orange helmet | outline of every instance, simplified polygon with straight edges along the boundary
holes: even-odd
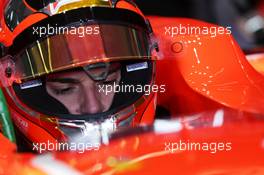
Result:
[[[78,132],[85,136],[91,134],[101,136],[120,127],[137,125],[141,123],[149,124],[154,121],[156,93],[150,90],[155,81],[155,53],[158,49],[149,23],[133,2],[122,0],[118,1],[104,0],[25,0],[21,1],[11,0],[5,3],[4,14],[1,19],[1,29],[0,40],[8,49],[1,61],[0,72],[1,82],[11,115],[17,129],[17,134],[28,144],[44,142],[70,141]]]

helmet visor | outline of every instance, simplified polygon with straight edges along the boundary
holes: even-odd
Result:
[[[79,26],[76,28],[64,28],[63,34],[50,36],[42,40],[37,41],[16,55],[14,57],[2,60],[2,66],[14,65],[12,80],[19,84],[24,80],[35,78],[50,73],[83,66],[100,62],[106,62],[133,59],[150,59],[150,44],[148,35],[142,29],[130,27],[125,25],[111,24],[94,24],[87,26]],[[87,33],[92,31],[94,33]]]

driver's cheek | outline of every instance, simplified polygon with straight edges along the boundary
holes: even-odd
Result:
[[[100,100],[102,103],[103,108],[103,112],[108,111],[111,106],[113,102],[114,94],[116,92],[112,91],[106,94],[107,93],[101,93],[99,94]]]
[[[81,92],[79,88],[76,88],[74,91],[69,94],[65,94],[64,96],[60,97],[59,101],[67,108],[70,114],[76,114],[74,115],[81,114],[80,106],[80,102],[79,102],[80,100]]]

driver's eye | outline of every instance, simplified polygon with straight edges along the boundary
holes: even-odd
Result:
[[[118,81],[118,74],[115,72],[109,75],[108,76],[105,80],[97,82],[100,84],[107,85],[113,85],[115,82],[117,85]]]
[[[73,91],[75,87],[66,87],[68,88],[57,89],[53,89],[53,92],[57,95],[64,95],[69,94]]]

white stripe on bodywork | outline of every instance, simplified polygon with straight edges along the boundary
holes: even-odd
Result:
[[[224,121],[224,111],[223,110],[219,110],[215,113],[213,123],[214,128],[215,127],[219,127],[223,125]]]

